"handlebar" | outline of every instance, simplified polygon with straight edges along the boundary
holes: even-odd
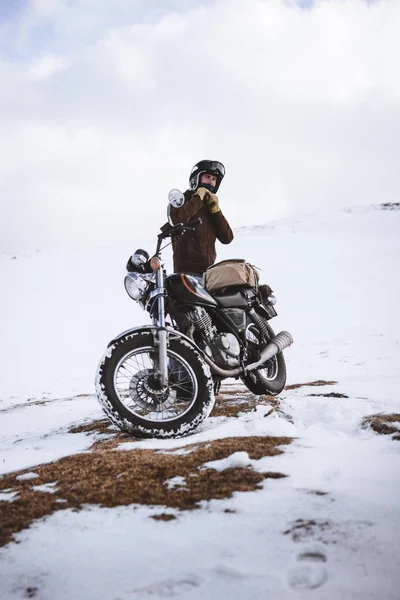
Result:
[[[174,226],[167,223],[161,228],[161,234],[158,235],[158,239],[161,240],[178,235],[180,235],[187,231],[194,231],[197,225],[202,224],[202,218],[198,217],[187,222],[186,224],[180,223]]]
[[[161,228],[161,233],[157,236],[158,240],[156,250],[153,256],[159,256],[163,239],[170,238],[181,235],[188,231],[194,231],[197,225],[202,224],[202,219],[199,217],[192,219],[185,224],[181,223],[174,226],[167,222]],[[130,256],[126,267],[128,271],[135,271],[145,273],[151,273],[154,271],[150,266],[150,260],[149,260],[142,264],[133,264]],[[148,254],[144,250],[139,250],[135,252],[140,254],[142,256],[147,255],[148,260]]]
[[[174,226],[169,223],[165,223],[161,228],[161,232],[158,236],[157,248],[156,249],[155,256],[158,256],[160,252],[162,241],[167,238],[171,238],[175,236],[182,235],[188,231],[194,231],[196,226],[202,223],[202,219],[200,217],[189,220],[186,224],[180,223]]]
[[[199,217],[200,218],[193,219],[189,221],[186,225],[181,224],[179,225],[183,225],[180,228],[182,232],[187,231],[194,231],[197,225],[201,224],[202,223],[202,219]]]

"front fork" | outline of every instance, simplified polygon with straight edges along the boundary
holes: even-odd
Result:
[[[158,362],[158,369],[155,374],[155,377],[158,381],[161,387],[168,387],[168,364],[167,349],[169,342],[165,321],[165,294],[164,281],[165,275],[162,266],[156,273],[156,290],[158,294],[157,303],[157,319],[153,314],[153,323],[155,327],[154,334],[154,342],[159,351]]]

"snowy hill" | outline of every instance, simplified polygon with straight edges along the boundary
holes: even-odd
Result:
[[[397,599],[400,580],[398,570],[400,444],[389,435],[382,436],[362,427],[364,417],[378,413],[399,413],[400,322],[397,311],[400,288],[397,265],[400,254],[400,211],[379,205],[315,215],[236,230],[233,244],[218,248],[218,258],[244,257],[261,269],[262,280],[270,284],[276,292],[278,317],[271,322],[275,330],[289,329],[296,343],[285,353],[288,365],[288,387],[276,403],[248,395],[231,381],[217,410],[192,437],[173,441],[124,439],[100,420],[104,418],[93,395],[93,373],[108,341],[118,332],[147,321],[147,316],[127,296],[122,284],[126,258],[137,247],[153,248],[152,241],[136,239],[131,246],[57,252],[36,251],[29,254],[0,255],[1,313],[0,449],[1,453],[0,514],[6,534],[19,510],[22,525],[15,525],[17,544],[10,542],[0,550],[0,560],[6,567],[0,583],[0,597],[8,599],[27,597],[69,599],[150,598],[293,598]],[[138,494],[138,485],[120,487],[111,499],[105,492],[130,474],[137,483],[143,475],[161,495],[146,501]],[[200,508],[189,512],[182,506],[185,488],[205,471],[207,493],[197,496]],[[278,435],[283,453],[255,453],[255,443]],[[29,468],[37,480],[18,479],[14,471]],[[175,460],[158,466],[152,481],[151,460]],[[29,513],[37,495],[41,494],[41,510]],[[246,484],[234,485],[239,472],[247,472]],[[181,473],[199,455],[199,465]],[[144,476],[140,471],[140,460],[149,466]],[[225,485],[234,496],[220,494]],[[218,493],[211,493],[214,474]],[[100,463],[113,455],[114,463]],[[98,467],[99,479],[91,480]]]
[[[381,210],[379,206],[353,209],[237,230],[232,245],[218,247],[218,258],[244,257],[261,269],[261,278],[273,287],[278,299],[278,318],[273,321],[274,329],[285,328],[293,333],[296,343],[288,353],[290,382],[319,377],[358,376],[362,379],[394,367],[389,357],[393,356],[398,338],[397,302],[399,283],[396,275],[399,252],[400,211]],[[36,251],[29,255],[0,256],[0,276],[2,283],[0,306],[2,338],[0,359],[3,367],[0,396],[3,400],[9,396],[41,398],[93,392],[93,373],[107,343],[119,332],[148,321],[148,317],[125,293],[123,282],[127,257],[136,247],[155,248],[156,227],[153,240],[135,239],[124,247],[57,252]],[[164,257],[170,266],[170,254],[167,250]]]

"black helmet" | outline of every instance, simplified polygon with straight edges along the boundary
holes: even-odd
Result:
[[[210,190],[212,193],[216,193],[225,174],[225,167],[221,162],[209,160],[202,160],[195,165],[192,170],[190,175],[189,182],[191,191],[196,191],[199,186],[200,175],[203,173],[206,173],[214,175],[217,177],[216,185]],[[208,188],[208,185],[203,186]]]

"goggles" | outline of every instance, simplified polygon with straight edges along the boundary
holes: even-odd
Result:
[[[223,164],[217,161],[205,161],[199,163],[193,168],[192,173],[197,171],[202,172],[206,172],[214,174],[220,176],[222,179],[225,175],[225,168]]]
[[[209,167],[204,170],[209,171],[215,173],[223,177],[225,176],[225,168],[223,164],[219,162],[215,161],[210,161],[209,165],[207,166]]]

